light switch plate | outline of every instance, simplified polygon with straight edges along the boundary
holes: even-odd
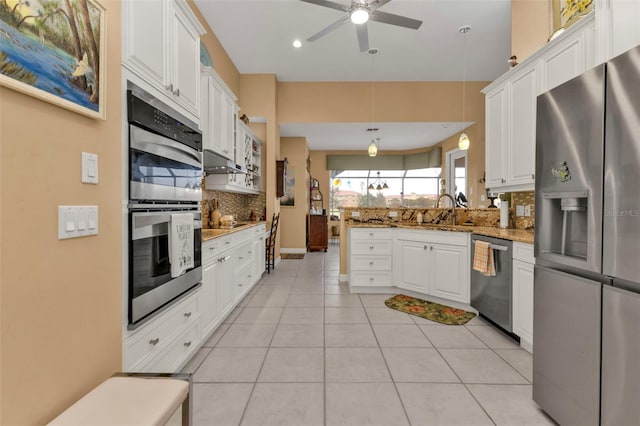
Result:
[[[360,212],[358,211],[353,211],[352,213],[352,217],[358,217],[360,216]]]
[[[392,211],[390,212],[389,213],[389,217],[396,217],[398,216],[398,212],[396,211]]]
[[[520,217],[523,216],[524,216],[524,208],[526,208],[522,205],[517,205],[516,208],[516,216]]]
[[[530,217],[531,215],[531,206],[529,205],[525,205],[523,211],[524,209],[524,216],[526,217]]]
[[[98,206],[58,206],[58,239],[66,239],[94,235],[98,234]]]
[[[97,184],[98,182],[98,158],[97,154],[82,152],[82,183]]]

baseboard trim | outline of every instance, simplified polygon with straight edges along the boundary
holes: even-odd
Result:
[[[348,283],[349,279],[349,275],[347,274],[340,274],[339,277],[339,282],[342,283]]]

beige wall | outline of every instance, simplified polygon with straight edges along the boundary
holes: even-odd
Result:
[[[31,425],[47,423],[69,405],[113,373],[121,369],[122,313],[122,167],[121,146],[122,132],[120,64],[120,1],[104,0],[100,3],[106,8],[107,46],[107,75],[106,121],[90,119],[9,89],[0,88],[0,224],[1,242],[0,279],[1,363],[0,370],[1,412],[0,425]],[[57,239],[57,205],[97,205],[99,209],[99,235],[61,241]],[[99,185],[89,185],[80,183],[82,151],[99,154]]]
[[[552,16],[552,4],[551,0],[512,0],[511,5],[511,49],[512,55],[516,55],[519,62],[521,62],[544,45],[553,31]]]
[[[294,168],[295,176],[295,186],[294,190],[295,202],[295,206],[280,206],[281,218],[281,249],[306,249],[306,227],[307,215],[309,211],[309,177],[306,166],[309,153],[307,142],[305,138],[290,138],[282,137],[280,144],[280,150],[281,156],[287,158],[289,169]]]
[[[216,37],[214,32],[206,21],[204,17],[195,4],[193,0],[186,0],[190,7],[194,12],[207,32],[201,38],[202,43],[205,45],[211,57],[216,73],[221,77],[236,96],[239,96],[240,88],[240,74],[224,48]]]

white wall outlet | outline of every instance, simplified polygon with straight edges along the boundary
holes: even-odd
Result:
[[[98,235],[98,206],[58,206],[58,239],[66,239],[94,235]]]
[[[97,154],[82,152],[82,183],[97,184],[98,182],[98,158]]]
[[[522,205],[517,205],[516,208],[516,216],[524,216],[524,206]]]
[[[530,217],[531,215],[531,206],[529,205],[525,205],[524,208],[524,216],[526,217]]]
[[[353,216],[351,217],[360,217],[360,212],[358,211],[353,211],[351,215]]]
[[[394,218],[398,216],[398,212],[396,211],[393,211],[389,212],[389,217],[390,217]]]

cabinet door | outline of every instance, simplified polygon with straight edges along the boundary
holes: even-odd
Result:
[[[216,283],[218,302],[219,312],[221,316],[227,315],[234,301],[233,281],[232,262],[231,255],[227,253],[227,255],[219,259],[219,264],[217,268],[216,279]]]
[[[174,100],[199,118],[199,82],[200,58],[199,51],[200,47],[199,34],[192,26],[188,17],[178,2],[174,0],[171,18],[171,30],[168,48],[173,50],[170,63],[171,78],[173,89]]]
[[[235,103],[228,95],[224,94],[222,98],[222,128],[223,126],[222,142],[223,152],[228,155],[230,159],[234,160],[238,164],[242,164],[242,159],[237,158],[235,134],[235,116],[236,108]]]
[[[486,95],[486,160],[486,178],[485,186],[488,188],[496,188],[506,184],[506,172],[504,169],[508,131],[507,87],[503,85]]]
[[[420,292],[424,293],[428,293],[429,258],[429,244],[423,243],[399,240],[396,245],[396,250],[394,250],[394,281],[397,283],[398,287]]]
[[[123,18],[123,64],[147,82],[153,85],[158,90],[165,92],[165,87],[168,83],[167,70],[166,66],[168,52],[165,48],[167,35],[165,21],[167,3],[162,0],[126,0],[123,4],[122,14]]]
[[[209,118],[211,122],[209,126],[211,130],[211,149],[226,158],[231,159],[232,155],[231,151],[225,146],[224,141],[225,130],[223,124],[224,114],[223,110],[225,93],[222,88],[210,77],[209,96],[210,96],[209,105]]]
[[[601,0],[596,2],[596,21],[599,46],[599,62],[604,62],[640,44],[640,2],[636,0]]]
[[[589,43],[588,33],[591,27],[586,27],[579,31],[573,33],[569,36],[558,41],[558,44],[546,55],[542,58],[544,71],[543,76],[543,86],[541,92],[545,92],[573,78],[587,70],[587,60],[591,52],[586,51],[590,48]]]
[[[252,244],[252,248],[253,256],[254,282],[257,282],[261,277],[265,269],[265,240],[263,234],[255,239]]]
[[[532,353],[533,345],[533,300],[534,278],[534,265],[513,259],[513,276],[512,280],[513,288],[513,332],[521,338],[521,346]]]
[[[507,180],[510,185],[523,184],[534,184],[535,163],[536,101],[538,90],[536,67],[534,67],[516,76],[512,79],[509,92],[511,116],[509,130],[509,143],[507,169],[508,173]]]
[[[219,262],[215,259],[214,261],[203,267],[201,298],[201,318],[203,327],[202,328],[205,334],[209,332],[211,327],[218,318],[219,307],[217,300],[218,297],[216,288],[218,284],[217,277]]]
[[[201,72],[200,95],[200,130],[202,131],[203,149],[215,150],[213,146],[212,121],[211,113],[213,109],[209,106],[212,99],[210,95],[211,78],[207,72]]]
[[[431,257],[431,269],[429,290],[429,294],[447,299],[464,303],[469,303],[469,272],[468,251],[467,247],[443,245],[437,244],[429,244],[429,250]]]

